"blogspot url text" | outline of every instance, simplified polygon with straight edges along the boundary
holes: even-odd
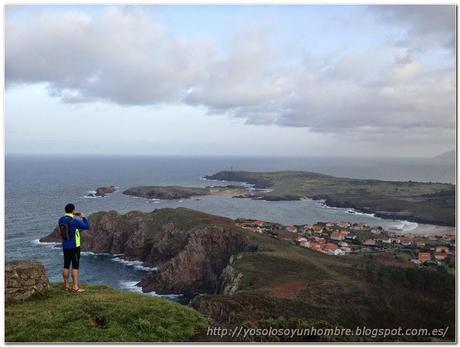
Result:
[[[435,329],[417,328],[411,328],[405,329],[401,327],[395,328],[377,328],[357,327],[353,329],[337,327],[333,328],[318,328],[314,327],[306,328],[276,328],[272,327],[264,328],[250,328],[241,326],[232,328],[226,328],[209,326],[207,330],[207,336],[217,336],[223,338],[229,337],[234,338],[267,337],[274,336],[292,338],[302,336],[315,336],[319,337],[326,336],[352,336],[376,338],[381,338],[401,336],[419,336],[444,338],[449,330],[449,327]]]

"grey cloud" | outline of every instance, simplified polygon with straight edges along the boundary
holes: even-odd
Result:
[[[393,42],[400,44],[411,47],[412,49],[423,50],[429,49],[434,46],[439,46],[455,52],[456,11],[455,5],[385,5],[383,6],[370,6],[378,16],[379,19],[386,23],[399,26],[406,29],[408,36],[398,38]]]
[[[313,58],[308,52],[301,52],[297,59],[292,59],[279,45],[275,34],[266,28],[248,29],[239,33],[220,50],[205,42],[191,42],[173,35],[139,11],[112,10],[96,16],[77,12],[39,16],[31,25],[7,20],[6,35],[6,84],[48,82],[50,94],[60,98],[65,102],[89,102],[104,100],[124,105],[140,105],[180,102],[207,107],[208,113],[240,118],[251,124],[276,124],[282,126],[307,127],[314,131],[354,136],[358,134],[392,134],[397,129],[414,129],[431,128],[435,134],[454,130],[455,112],[455,69],[435,67],[419,58],[417,49],[402,40],[398,45],[377,45],[366,51],[336,51],[331,55]],[[450,15],[451,6],[438,12],[438,8],[382,6],[375,10],[384,22],[407,27],[408,37],[417,37],[420,43],[425,36],[447,37],[452,34],[451,22],[440,19]],[[430,10],[435,13],[431,19]]]
[[[54,95],[61,95],[65,101],[73,102],[103,99],[123,104],[145,104],[176,101],[180,99],[183,92],[199,79],[206,65],[207,53],[207,45],[197,42],[184,42],[165,32],[163,28],[153,22],[141,12],[134,10],[127,11],[111,10],[101,15],[93,16],[78,12],[41,15],[30,25],[8,22],[6,28],[6,75],[8,84],[19,83],[49,82]]]

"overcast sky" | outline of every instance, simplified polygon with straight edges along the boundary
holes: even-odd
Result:
[[[313,6],[6,6],[6,62],[5,125],[7,153],[48,153],[226,155],[378,156],[432,156],[455,148],[455,6]]]

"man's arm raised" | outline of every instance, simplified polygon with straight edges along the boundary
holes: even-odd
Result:
[[[74,221],[76,228],[80,229],[81,230],[86,230],[90,228],[90,226],[89,222],[86,217],[84,217],[83,213],[80,213],[81,220],[76,218],[75,217]]]

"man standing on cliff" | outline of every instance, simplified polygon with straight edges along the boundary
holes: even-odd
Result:
[[[80,249],[80,230],[89,230],[90,225],[86,217],[80,212],[75,212],[75,205],[70,203],[65,206],[65,215],[59,219],[59,226],[62,238],[62,244],[64,256],[64,264],[63,275],[66,291],[72,291],[78,293],[86,291],[79,287],[79,271]],[[70,288],[69,277],[69,269],[71,263],[72,265],[72,272],[73,286]]]

